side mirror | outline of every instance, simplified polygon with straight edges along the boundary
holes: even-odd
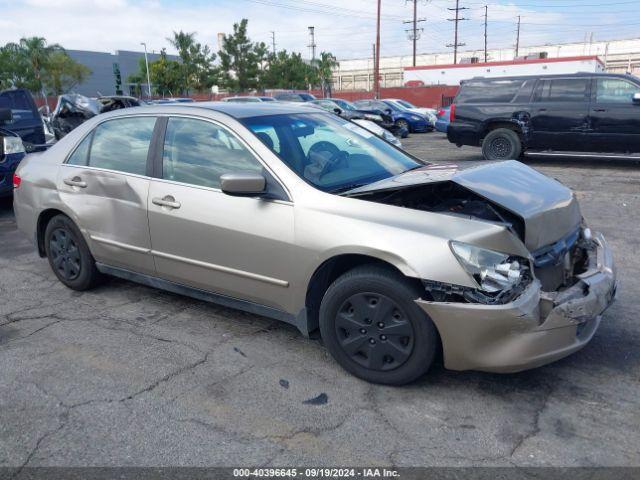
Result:
[[[264,193],[266,185],[266,179],[262,174],[250,173],[227,173],[220,176],[221,190],[226,194],[236,196],[252,196]]]
[[[6,123],[11,122],[12,118],[12,113],[11,109],[7,108],[0,108],[0,123]]]
[[[335,114],[340,115],[342,114],[342,110],[339,108],[334,108],[333,111]]]
[[[640,92],[636,93],[635,93],[632,98],[632,102],[637,105],[640,105]]]
[[[389,115],[392,115],[392,110],[389,108],[385,110],[385,113]]]

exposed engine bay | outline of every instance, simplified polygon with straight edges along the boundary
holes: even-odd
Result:
[[[562,239],[550,245],[545,246],[531,253],[531,259],[508,257],[507,262],[520,263],[520,278],[508,289],[492,291],[480,288],[472,288],[432,281],[423,281],[430,301],[476,303],[491,305],[505,304],[515,300],[535,278],[540,281],[543,292],[560,292],[573,286],[579,281],[578,275],[586,271],[590,262],[590,252],[595,251],[595,245],[590,238],[588,230],[580,227],[572,231]],[[486,221],[502,225],[524,241],[525,235],[525,222],[520,216],[462,186],[450,181],[443,181],[396,189],[378,190],[364,192],[353,195],[360,199],[407,208]]]

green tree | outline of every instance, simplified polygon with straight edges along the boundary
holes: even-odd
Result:
[[[268,48],[264,42],[252,43],[247,34],[248,19],[242,19],[240,23],[234,23],[232,34],[223,36],[222,48],[218,53],[220,60],[220,81],[222,86],[232,91],[246,91],[260,87],[260,78],[266,64]]]
[[[314,72],[312,68],[302,57],[301,53],[292,52],[290,53],[285,50],[281,50],[276,53],[269,56],[267,66],[261,75],[260,81],[262,88],[299,89],[307,89]]]
[[[89,68],[75,61],[65,52],[61,50],[57,50],[50,54],[46,61],[42,74],[42,80],[47,89],[47,92],[55,95],[59,95],[69,91],[78,84],[85,80],[91,72]]]
[[[54,52],[63,50],[61,46],[57,44],[48,45],[45,38],[41,37],[29,37],[20,39],[19,47],[25,57],[31,68],[33,75],[32,85],[29,87],[32,91],[41,93],[44,98],[44,90],[44,84],[42,76],[50,57]]]
[[[215,70],[213,63],[216,57],[214,53],[211,52],[209,47],[196,42],[194,32],[189,33],[181,31],[177,32],[173,31],[173,37],[166,38],[178,52],[181,62],[181,67],[183,87],[181,90],[188,94],[191,89],[200,90],[210,87],[215,79]]]
[[[166,53],[165,49],[162,49],[159,59],[150,64],[150,73],[152,85],[156,92],[162,96],[171,95],[179,91],[182,84],[182,66],[178,61],[168,59]]]
[[[314,63],[315,71],[315,76],[319,85],[322,90],[325,97],[331,97],[331,90],[333,74],[333,70],[339,66],[339,63],[334,55],[329,52],[325,52],[321,52],[319,60]]]
[[[20,88],[26,88],[31,89],[35,84],[35,78],[26,57],[18,44],[14,43],[8,43],[0,48],[0,88],[4,89],[13,87]]]

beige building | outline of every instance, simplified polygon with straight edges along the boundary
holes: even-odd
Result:
[[[605,64],[606,70],[611,72],[622,73],[628,72],[640,75],[640,38],[618,40],[545,45],[526,47],[520,47],[520,56],[538,56],[544,52],[548,58],[575,57],[597,55]],[[334,90],[371,90],[373,86],[373,58],[368,58],[341,60],[339,68],[334,72]],[[412,65],[412,55],[404,56],[381,56],[380,63],[381,87],[399,87],[404,85],[403,69]],[[453,52],[448,52],[438,53],[418,54],[417,59],[417,65],[447,65],[453,63]],[[507,49],[488,50],[489,61],[504,61],[513,60],[515,53],[513,48]],[[476,59],[482,61],[484,57],[484,50],[468,50],[459,52],[460,61],[470,63]],[[452,80],[452,84],[458,84]]]

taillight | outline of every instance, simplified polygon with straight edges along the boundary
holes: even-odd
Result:
[[[19,187],[21,183],[21,177],[14,173],[13,176],[13,188],[15,189],[19,188]]]
[[[441,118],[442,117],[445,115],[445,111],[444,109],[440,109],[437,113],[437,117]]]
[[[455,112],[456,108],[455,104],[452,104],[450,107],[450,122],[454,122],[455,118]]]

